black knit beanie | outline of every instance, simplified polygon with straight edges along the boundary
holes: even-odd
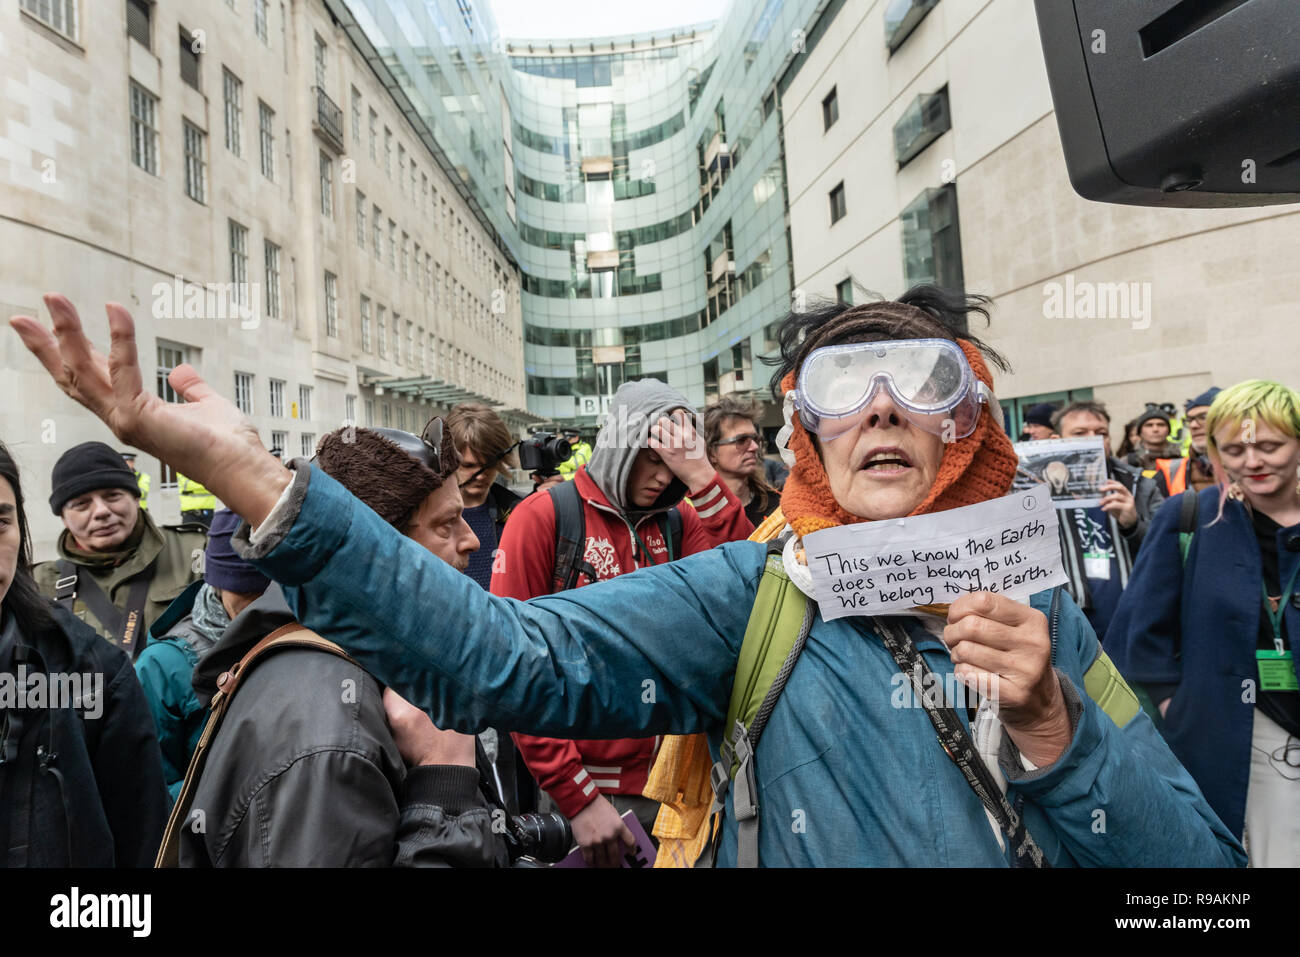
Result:
[[[52,493],[49,500],[54,515],[59,516],[65,503],[78,496],[98,489],[121,488],[131,492],[138,500],[140,493],[135,475],[127,466],[121,454],[106,444],[92,441],[80,444],[66,451],[57,461],[53,468],[51,478]]]

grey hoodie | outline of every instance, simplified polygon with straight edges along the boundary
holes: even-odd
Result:
[[[648,445],[650,428],[661,417],[677,409],[685,409],[694,420],[696,411],[681,393],[657,379],[647,378],[623,383],[613,396],[606,422],[597,435],[594,451],[586,468],[589,475],[611,504],[626,516],[633,514],[639,517],[668,509],[681,502],[688,492],[685,484],[675,477],[653,505],[647,509],[628,508],[627,483],[636,454]]]

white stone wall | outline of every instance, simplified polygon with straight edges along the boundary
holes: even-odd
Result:
[[[94,341],[107,346],[106,301],[119,301],[134,314],[143,376],[152,385],[159,341],[185,345],[203,376],[222,393],[233,396],[235,372],[253,375],[253,418],[268,445],[273,431],[288,432],[288,453],[298,454],[303,434],[319,437],[342,424],[346,396],[356,396],[359,424],[365,424],[366,399],[374,399],[376,425],[383,405],[404,408],[409,429],[441,409],[412,404],[361,386],[360,377],[433,374],[518,409],[525,403],[518,277],[427,151],[364,59],[341,31],[335,31],[320,0],[269,0],[267,43],[254,34],[251,1],[232,9],[220,0],[182,0],[154,5],[150,50],[125,35],[124,4],[81,0],[77,42],[62,38],[10,2],[0,8],[0,314],[28,313],[49,321],[40,298],[46,291],[61,291],[76,303]],[[50,470],[61,451],[91,438],[117,444],[104,427],[59,392],[12,332],[0,336],[4,387],[0,434],[22,466],[36,558],[50,558],[61,524],[46,505]],[[248,229],[247,278],[264,293],[264,239],[280,245],[281,319],[253,318],[173,315],[166,306],[177,275],[186,283],[230,282],[229,225],[231,218]],[[474,309],[457,312],[449,297],[437,300],[410,270],[407,279],[388,265],[387,219],[461,285]],[[150,175],[131,162],[129,80],[158,96],[159,175]],[[341,109],[346,153],[337,156],[313,130],[316,34],[327,42],[326,91]],[[403,320],[402,363],[394,361],[391,324],[386,358],[361,348],[359,302],[363,296]],[[196,203],[185,194],[182,116],[206,132],[207,203]],[[223,65],[243,81],[242,157],[225,146]],[[180,80],[180,29],[203,31],[200,92]],[[153,476],[152,512],[166,522],[179,519],[175,492],[160,488],[160,462],[141,456],[136,465]],[[275,110],[275,180],[262,176],[257,101]],[[406,189],[382,171],[384,126],[406,150]],[[318,156],[323,148],[333,159],[333,218],[321,216]],[[325,335],[324,271],[338,277],[338,336]],[[384,211],[384,261],[374,261],[369,204]],[[404,325],[409,318],[425,339],[425,368],[407,354]],[[370,107],[380,115],[379,164],[369,160],[366,126]],[[357,189],[367,195],[366,249],[357,248],[355,224]],[[269,381],[285,380],[285,416],[269,415]],[[361,145],[353,140],[350,97],[354,86],[363,98]],[[313,388],[311,420],[291,417],[300,385]],[[439,197],[431,212],[419,195],[420,172]],[[411,159],[417,161],[416,192],[409,190]]]

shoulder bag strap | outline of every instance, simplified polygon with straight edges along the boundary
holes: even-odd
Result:
[[[217,679],[218,690],[210,704],[209,716],[188,767],[182,788],[169,818],[155,863],[155,868],[174,868],[179,866],[180,830],[188,821],[193,800],[211,745],[218,731],[233,695],[254,663],[269,652],[291,647],[312,648],[334,654],[351,662],[357,663],[339,646],[294,621],[277,628],[256,644],[237,662]]]
[[[968,784],[991,814],[1006,837],[1013,854],[1013,866],[1051,867],[1041,850],[1026,829],[1023,819],[1008,802],[977,750],[963,722],[951,706],[937,707],[924,690],[927,684],[933,689],[934,683],[924,681],[932,672],[905,629],[884,618],[874,618],[871,622],[902,673],[911,680],[916,697],[922,704],[945,751],[961,771]]]

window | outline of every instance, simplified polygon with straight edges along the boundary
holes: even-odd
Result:
[[[272,417],[283,418],[285,414],[284,399],[286,381],[272,378],[269,382],[269,412]]]
[[[406,194],[406,183],[405,174],[406,170],[405,149],[403,145],[399,143],[398,148],[398,164],[397,166],[400,192],[404,195]]]
[[[378,118],[375,111],[372,108],[369,112],[369,154],[372,161],[377,161],[377,124]]]
[[[326,43],[318,34],[314,36],[315,45],[314,50],[316,86],[323,92],[326,86]]]
[[[140,43],[147,49],[151,49],[151,3],[147,0],[127,0],[127,30],[128,36]]]
[[[930,283],[955,292],[964,292],[964,284],[955,183],[926,190],[901,213],[905,280],[909,287],[922,283]]]
[[[156,120],[158,99],[131,80],[130,86],[132,150],[132,163],[154,176],[158,174],[158,140]]]
[[[836,121],[838,118],[837,88],[833,86],[829,94],[823,99],[822,104],[824,127],[824,131],[829,129]]]
[[[384,162],[386,175],[391,179],[392,173],[392,133],[386,126],[384,132]]]
[[[259,131],[262,174],[269,180],[273,182],[275,178],[274,157],[274,112],[264,103],[259,100]]]
[[[179,34],[179,55],[180,73],[182,80],[196,90],[200,89],[199,53],[195,48],[197,42],[189,31],[181,26]]]
[[[267,4],[266,0],[253,0],[253,18],[255,34],[265,44],[269,45],[267,25]]]
[[[271,431],[271,446],[269,451],[281,458],[285,455],[288,450],[288,432],[282,431]]]
[[[183,132],[185,163],[185,190],[188,197],[200,203],[206,203],[206,134],[187,120],[183,120]]]
[[[57,32],[74,41],[78,40],[77,0],[22,0],[21,7]]]
[[[408,258],[409,244],[409,238],[407,233],[403,232],[401,242],[401,275],[404,280],[409,278]]]
[[[242,156],[241,134],[242,122],[242,82],[227,69],[223,68],[223,88],[225,115],[225,140],[227,149],[237,156]]]
[[[364,352],[371,353],[371,325],[370,300],[364,295],[360,297],[360,317],[361,347]]]
[[[266,295],[265,311],[268,318],[275,319],[281,319],[280,288],[280,246],[264,239],[264,256]]]
[[[402,431],[406,431],[406,406],[398,405],[396,409],[396,428]]]
[[[165,401],[172,403],[180,403],[184,401],[175,391],[168,380],[168,376],[175,367],[191,360],[191,356],[187,354],[190,350],[183,346],[159,342],[156,347],[156,394]],[[174,488],[177,483],[175,470],[163,461],[160,487]]]
[[[326,271],[324,275],[326,326],[326,336],[338,338],[338,317],[337,278],[333,273]]]
[[[299,418],[305,420],[310,420],[312,416],[311,402],[313,389],[309,386],[299,385]]]
[[[247,249],[248,229],[233,220],[228,220],[231,280],[233,284],[232,301],[240,305],[247,305],[245,293],[247,281]]]
[[[391,427],[391,408],[387,403],[381,404],[381,415],[382,427],[386,428]]]
[[[375,424],[374,400],[371,398],[366,398],[364,403],[366,420],[366,426],[372,426]]]
[[[355,194],[355,204],[356,234],[357,244],[359,248],[364,249],[366,244],[366,219],[365,215],[366,201],[365,194],[358,190]]]
[[[361,144],[361,95],[355,87],[351,87],[351,122],[353,143],[359,148]]]
[[[392,333],[393,353],[394,361],[399,364],[402,362],[402,331],[401,319],[398,313],[394,309],[392,320]]]
[[[357,406],[357,395],[347,394],[345,396],[345,417],[344,415],[345,424],[351,426],[356,424]]]
[[[372,224],[372,243],[375,259],[378,263],[382,261],[382,214],[380,209],[377,205],[373,207]]]
[[[253,415],[253,375],[236,371],[235,376],[234,399],[236,407],[246,415]]]
[[[385,307],[378,304],[377,309],[378,333],[378,355],[385,358],[387,354],[387,338],[386,315]]]
[[[852,291],[852,278],[847,278],[836,284],[836,296],[838,302],[851,305],[853,302]]]
[[[846,215],[846,209],[844,189],[844,184],[842,181],[830,191],[829,196],[831,216],[831,223],[833,224]]]
[[[300,440],[300,448],[301,456],[305,458],[311,458],[315,453],[316,442],[314,433],[302,433]]]
[[[333,199],[332,194],[332,159],[322,150],[319,155],[320,159],[320,204],[321,214],[327,218],[332,218]]]
[[[943,87],[934,94],[918,96],[900,118],[893,128],[896,160],[900,169],[923,151],[936,139],[951,128],[947,87]]]
[[[417,241],[413,248],[413,266],[417,288],[418,290],[423,291],[423,262],[421,258],[421,250]]]
[[[412,320],[407,320],[406,324],[407,344],[407,362],[409,366],[415,363],[415,343],[414,324]]]
[[[397,266],[396,258],[397,236],[396,223],[390,219],[388,222],[388,241],[389,263],[390,267],[396,272]]]
[[[291,142],[291,130],[286,126],[285,132],[286,167],[287,181],[287,194],[289,203],[293,204],[293,162]]]
[[[890,0],[884,14],[884,26],[887,46],[891,53],[897,50],[915,29],[933,7],[937,6],[938,0]]]

